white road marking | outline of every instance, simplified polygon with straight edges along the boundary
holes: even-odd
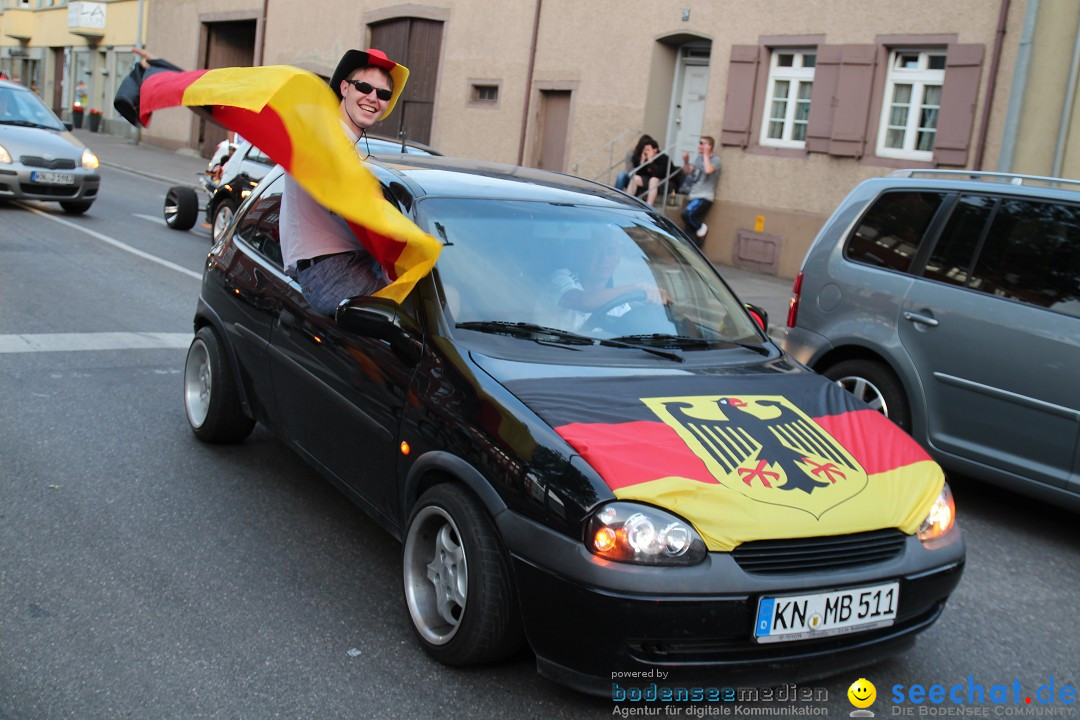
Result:
[[[84,233],[96,239],[111,245],[119,249],[189,276],[197,280],[202,280],[202,274],[176,264],[140,250],[103,234],[30,206],[24,205],[26,209],[43,217]]]
[[[193,337],[191,333],[167,333],[101,332],[99,333],[57,333],[14,335],[0,335],[0,354],[11,353],[120,350],[143,349],[186,349],[190,344]]]
[[[135,217],[150,221],[156,224],[163,225],[167,227],[167,223],[165,222],[164,218],[158,216],[154,216],[136,213],[131,214]]]

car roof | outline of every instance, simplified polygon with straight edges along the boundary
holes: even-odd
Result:
[[[561,173],[486,161],[440,156],[402,155],[369,158],[368,167],[385,182],[397,182],[406,187],[414,198],[432,197],[475,198],[501,200],[523,200],[580,205],[617,206],[639,209],[648,208],[642,202],[606,185]]]
[[[389,137],[372,134],[366,134],[364,137],[368,140],[382,145],[393,146],[400,148],[403,143],[401,140]],[[442,155],[442,153],[428,145],[408,140],[404,140],[405,148],[433,155]],[[363,147],[364,138],[357,144]],[[379,154],[377,151],[371,154]]]
[[[1080,180],[995,172],[933,169],[935,170],[897,170],[884,177],[866,180],[862,184],[865,189],[873,189],[875,194],[891,189],[924,189],[969,192],[1003,194],[1076,202],[1080,202]]]

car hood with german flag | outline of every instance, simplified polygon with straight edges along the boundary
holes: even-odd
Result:
[[[910,535],[917,530],[944,485],[943,471],[914,440],[881,415],[835,384],[809,372],[691,370],[660,374],[617,373],[609,376],[579,377],[568,367],[564,376],[499,377],[503,363],[473,358],[543,420],[597,472],[618,499],[644,502],[670,510],[693,524],[711,551],[728,551],[746,541],[844,534],[894,527]]]

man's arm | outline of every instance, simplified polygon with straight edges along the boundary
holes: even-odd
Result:
[[[711,161],[713,157],[711,151],[708,153],[702,153],[703,163],[703,167],[705,175],[710,175],[714,173],[716,169],[714,165]]]

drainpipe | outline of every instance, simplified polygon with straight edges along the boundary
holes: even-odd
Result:
[[[1078,73],[1080,73],[1080,18],[1078,22],[1071,65],[1066,90],[1055,151],[1052,174],[1055,178],[1061,176],[1065,150],[1075,97],[1077,84]]]
[[[979,133],[973,165],[973,169],[981,171],[984,156],[993,101],[997,83],[1004,38],[1006,33],[1007,17],[1011,0],[1001,0],[998,23],[990,69],[989,79],[979,126]]]
[[[1003,137],[1003,142],[998,167],[999,172],[1012,172],[1013,162],[1016,146],[1016,137],[1023,108],[1023,104],[1030,66],[1033,39],[1039,8],[1039,0],[1028,0],[1023,33],[1019,44],[1017,62]]]
[[[528,124],[535,59],[537,50],[538,34],[542,0],[536,0],[533,29],[530,48],[526,82],[525,87],[525,98],[517,163],[522,166],[524,162],[526,135]]]
[[[262,66],[264,62],[265,46],[266,28],[268,17],[268,10],[269,0],[263,0],[262,16],[260,24],[260,33],[258,47],[258,51],[254,60],[255,66]]]
[[[137,11],[137,27],[135,47],[138,49],[143,49],[143,24],[144,0],[138,0]],[[132,138],[132,144],[139,145],[141,141],[141,126],[136,123],[134,128],[134,132]]]

